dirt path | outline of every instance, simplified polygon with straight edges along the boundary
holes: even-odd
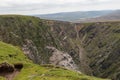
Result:
[[[8,73],[5,75],[6,79],[7,80],[13,80],[16,75],[19,74],[20,71],[16,70],[12,73]]]
[[[20,71],[16,70],[14,72],[10,73],[1,73],[0,76],[7,78],[5,79],[8,80],[13,80],[17,74],[19,74]]]

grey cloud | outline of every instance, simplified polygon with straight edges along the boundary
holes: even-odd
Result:
[[[108,8],[106,7],[102,7],[107,5],[109,9],[110,8],[111,9],[120,8],[119,4],[120,2],[119,0],[113,0],[115,1],[111,0],[67,0],[65,3],[64,0],[62,1],[64,2],[60,2],[60,0],[55,0],[49,1],[51,0],[46,0],[44,1],[40,0],[37,2],[32,1],[34,0],[29,0],[30,1],[29,3],[25,2],[21,3],[23,2],[20,3],[19,1],[21,0],[16,0],[17,1],[15,2],[9,2],[11,1],[15,1],[15,0],[5,0],[3,5],[1,5],[4,2],[0,3],[0,13],[0,14],[11,13],[27,14],[33,14],[48,13],[60,12],[69,11],[73,11],[88,10],[106,9]],[[113,5],[118,5],[118,7],[116,6]],[[25,0],[27,1],[29,1],[27,0]]]

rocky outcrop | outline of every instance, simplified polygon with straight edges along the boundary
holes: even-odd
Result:
[[[71,56],[67,53],[59,50],[54,47],[48,46],[46,48],[52,51],[52,55],[49,60],[51,64],[52,64],[63,67],[68,69],[77,70],[78,70],[78,68]]]
[[[37,48],[32,41],[33,40],[29,40],[27,39],[26,38],[25,43],[22,48],[22,49],[24,53],[28,58],[32,60],[36,63],[39,63],[40,59],[41,59],[39,55],[39,53],[37,49]]]

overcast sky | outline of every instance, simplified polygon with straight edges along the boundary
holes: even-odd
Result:
[[[109,10],[120,9],[120,0],[0,0],[0,14],[46,14],[51,13],[64,12],[79,11],[84,11],[99,10]]]

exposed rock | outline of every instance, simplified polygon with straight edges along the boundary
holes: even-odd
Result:
[[[27,55],[29,59],[33,60],[35,63],[38,63],[39,60],[37,59],[41,59],[39,57],[37,48],[31,40],[26,39],[25,42],[24,46],[23,44],[22,50],[24,51],[25,55]]]
[[[56,65],[67,68],[68,69],[76,70],[79,68],[77,66],[70,55],[68,53],[60,51],[54,47],[47,46],[46,48],[50,50],[52,50],[52,55],[49,60],[50,60],[50,63]]]

